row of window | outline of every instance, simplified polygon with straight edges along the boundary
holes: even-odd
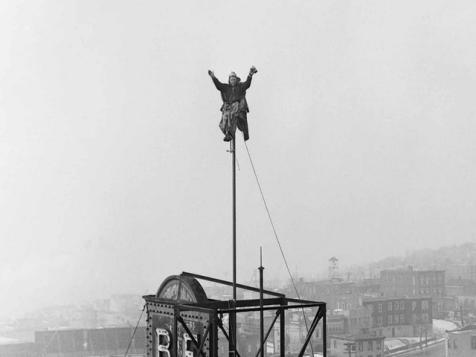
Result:
[[[409,324],[426,323],[430,322],[429,314],[427,313],[420,314],[411,314],[411,322],[406,320],[404,314],[396,314],[387,316],[387,325]],[[383,326],[384,321],[382,316],[377,316],[373,318],[373,322],[374,326]]]
[[[374,341],[370,340],[371,341],[367,341],[367,351],[373,351],[374,347]],[[382,345],[381,341],[375,341],[375,347],[377,351],[380,351],[382,349]],[[363,352],[364,350],[364,343],[363,341],[359,341],[358,344],[358,350],[359,352]]]
[[[391,301],[387,302],[387,311],[391,312],[394,311],[405,311],[405,301],[401,300],[403,301]],[[428,300],[422,300],[421,303],[421,310],[425,311],[430,309],[430,301]],[[383,311],[384,303],[379,303],[375,305],[377,305],[377,309],[378,313],[383,313]],[[416,311],[418,307],[418,302],[416,301],[412,301],[412,311]],[[372,312],[374,308],[374,304],[368,304],[369,308]]]
[[[399,301],[393,301],[395,302],[389,301],[387,304],[387,310],[390,311],[395,311],[402,310],[402,312],[405,308],[405,302],[403,301],[397,302]],[[379,305],[379,312],[383,312],[381,310],[381,307]],[[382,304],[378,304],[380,305]]]
[[[419,291],[419,295],[424,295],[428,296],[431,295],[435,296],[439,296],[443,295],[443,289],[430,289],[428,288],[422,289],[420,287]],[[417,290],[413,289],[413,294],[416,295],[416,291]]]
[[[405,323],[405,318],[404,314],[399,314],[401,315],[396,314],[398,315],[389,315],[387,316],[387,320],[389,325],[394,324],[398,324],[403,323],[401,324]]]

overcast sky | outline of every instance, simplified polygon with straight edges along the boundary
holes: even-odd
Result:
[[[472,1],[188,1],[34,0],[28,1],[0,1],[0,317],[19,313],[24,309],[80,301],[124,292],[141,294],[155,291],[165,277],[185,270],[231,279],[231,158],[218,127],[221,99],[206,72],[211,68],[224,82],[232,69],[244,78],[252,64],[259,70],[248,92],[250,139],[248,143],[282,244],[293,272],[311,277],[327,267],[329,257],[338,256],[342,265],[370,261],[418,248],[460,243],[475,239],[476,160],[475,103],[476,81],[476,3]],[[284,267],[240,136],[238,147],[238,279],[248,281],[259,263],[259,245],[263,246],[266,278],[286,277]]]

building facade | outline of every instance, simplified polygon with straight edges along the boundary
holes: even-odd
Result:
[[[445,270],[414,270],[411,266],[407,269],[383,270],[380,274],[380,288],[384,297],[432,297],[433,309],[433,315],[437,318],[445,318],[448,313],[445,302],[446,293],[445,274]]]
[[[441,297],[445,296],[445,270],[414,270],[411,266],[407,269],[387,270],[380,271],[380,289],[384,296],[389,297],[409,297],[422,296]]]
[[[364,300],[362,305],[369,310],[371,322],[369,332],[374,333],[380,336],[393,337],[413,337],[426,336],[432,333],[432,299],[425,297],[415,297],[411,298],[381,298]]]
[[[337,310],[350,310],[359,306],[361,306],[361,302],[364,297],[371,297],[379,296],[378,290],[380,286],[374,281],[364,281],[360,282],[323,280],[319,281],[305,281],[301,280],[296,283],[296,288],[300,293],[300,297],[304,299],[308,299],[326,302],[328,310],[332,311]],[[290,296],[294,296],[294,287],[290,286],[283,292]]]
[[[476,282],[476,264],[454,264],[448,266],[446,272],[446,278],[449,280],[468,280]]]
[[[370,310],[365,307],[361,306],[354,309],[349,310],[348,315],[348,332],[353,335],[357,335],[365,333],[368,333],[371,327],[371,317]]]

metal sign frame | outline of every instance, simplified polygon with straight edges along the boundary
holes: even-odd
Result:
[[[208,340],[208,357],[218,357],[218,328],[222,331],[231,346],[235,346],[234,355],[241,357],[236,348],[236,341],[230,341],[230,335],[223,325],[223,316],[228,315],[230,325],[237,321],[231,321],[232,317],[239,313],[248,312],[275,311],[276,314],[264,336],[264,340],[257,352],[256,357],[261,354],[268,338],[279,317],[280,323],[280,357],[285,357],[285,310],[318,307],[301,348],[297,357],[303,357],[309,343],[319,321],[323,321],[322,343],[323,347],[323,356],[326,357],[326,332],[327,328],[326,321],[326,303],[308,300],[288,298],[283,294],[275,292],[241,284],[234,284],[238,288],[272,296],[270,298],[231,300],[218,300],[208,299],[191,303],[178,300],[165,299],[155,295],[149,295],[143,296],[146,302],[148,322],[154,310],[154,306],[167,306],[172,310],[173,324],[172,335],[176,337],[179,325],[183,328],[189,336],[197,357],[207,357],[207,353],[204,349],[206,341]],[[182,314],[186,312],[191,313],[198,313],[208,317],[207,321],[202,322],[205,331],[201,339],[197,341]],[[192,273],[184,272],[178,277],[203,280],[227,286],[234,286],[232,282]],[[152,342],[152,332],[148,323],[147,341],[148,347],[146,352],[148,357],[154,356]],[[171,349],[170,357],[179,357],[177,345]],[[175,340],[171,342],[176,344]]]

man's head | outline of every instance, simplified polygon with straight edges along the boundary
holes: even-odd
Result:
[[[231,72],[229,76],[229,84],[233,86],[238,82],[237,76],[235,72]]]

